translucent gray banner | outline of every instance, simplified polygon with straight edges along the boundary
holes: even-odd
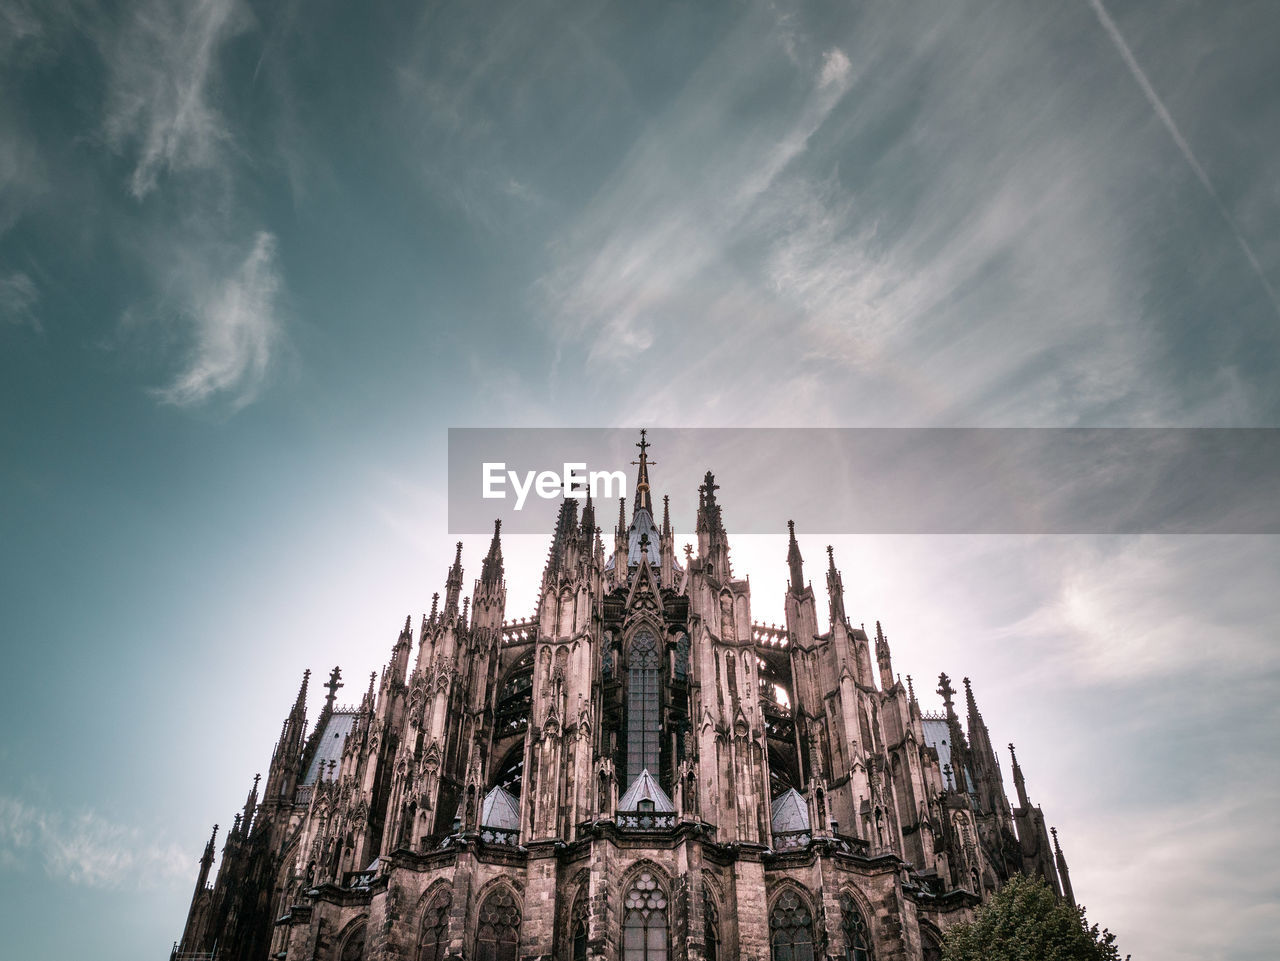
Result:
[[[782,533],[789,518],[804,532],[840,534],[1000,534],[1280,533],[1280,429],[1085,428],[987,429],[664,428],[648,430],[645,443],[655,516],[660,520],[664,495],[669,495],[672,524],[684,537],[694,530],[699,488],[707,471],[713,472],[726,529],[733,533]],[[596,523],[608,534],[617,522],[619,489],[625,485],[629,521],[637,483],[640,429],[595,428],[454,428],[449,430],[449,528],[454,535],[490,533],[497,518],[510,533],[549,533],[567,481],[574,496],[592,486]]]

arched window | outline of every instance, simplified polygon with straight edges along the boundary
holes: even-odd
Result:
[[[922,948],[922,961],[942,961],[943,955],[941,944],[936,936],[929,930],[922,928],[921,932]]]
[[[814,961],[814,944],[812,915],[808,906],[797,892],[787,889],[776,901],[770,916],[771,942],[773,961]]]
[[[623,950],[622,961],[668,961],[667,915],[667,901],[665,893],[654,876],[649,872],[639,874],[624,898],[623,939]]]
[[[660,656],[656,637],[649,630],[642,630],[636,635],[631,644],[628,661],[628,711],[627,722],[628,742],[627,768],[628,784],[647,768],[656,779],[659,775],[660,715],[659,684]]]
[[[519,908],[511,891],[504,887],[499,887],[486,898],[479,910],[475,954],[477,961],[516,961],[521,919]]]
[[[361,922],[346,936],[340,955],[340,961],[363,961],[365,953],[366,924]]]
[[[572,961],[586,961],[587,955],[588,923],[584,885],[575,899],[571,913],[570,924],[571,953]]]
[[[443,961],[448,947],[448,918],[451,902],[451,898],[448,892],[441,892],[429,904],[423,915],[417,957],[418,961]]]
[[[705,896],[704,901],[704,937],[705,947],[704,952],[706,961],[718,961],[720,954],[720,941],[718,912],[714,902],[710,896]]]
[[[840,897],[841,917],[841,926],[845,942],[845,961],[870,961],[870,940],[864,919],[853,899],[847,892]]]

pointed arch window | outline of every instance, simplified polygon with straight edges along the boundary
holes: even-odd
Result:
[[[717,909],[712,898],[708,895],[704,900],[704,954],[707,961],[718,961],[720,954],[719,918]]]
[[[667,900],[665,892],[652,874],[645,872],[638,876],[626,894],[624,902],[622,961],[668,961]]]
[[[570,924],[571,956],[573,961],[586,961],[587,957],[588,925],[586,906],[585,891],[581,889],[574,902],[571,913]]]
[[[521,915],[513,894],[505,888],[498,888],[487,897],[481,906],[478,917],[475,957],[479,961],[516,961]]]
[[[522,657],[512,666],[500,690],[495,712],[495,732],[501,737],[521,732],[526,729],[532,705],[532,693],[534,666],[532,651]]]
[[[922,955],[923,961],[942,961],[943,955],[941,945],[937,937],[931,932],[927,930],[922,930],[922,939],[923,951]]]
[[[814,935],[812,914],[806,902],[794,890],[786,890],[776,901],[770,915],[770,936],[773,961],[814,961]]]
[[[634,781],[644,769],[648,769],[655,778],[659,776],[660,738],[660,713],[659,680],[660,656],[657,639],[650,630],[640,630],[632,640],[628,661],[627,771],[628,782]]]
[[[362,922],[353,929],[344,942],[340,955],[340,961],[363,961],[365,953],[366,925]]]
[[[431,901],[423,915],[418,948],[417,961],[443,961],[448,947],[448,917],[451,904],[451,896],[446,892],[442,892]]]
[[[853,899],[847,892],[840,897],[841,917],[841,926],[845,943],[845,961],[871,961],[870,940],[864,919]]]

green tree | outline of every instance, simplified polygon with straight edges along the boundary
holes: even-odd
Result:
[[[1077,908],[1055,895],[1041,878],[1030,879],[1019,875],[1013,877],[991,901],[979,908],[973,921],[954,926],[947,931],[943,947],[943,961],[1120,961],[1114,934],[1087,922],[1084,907]]]

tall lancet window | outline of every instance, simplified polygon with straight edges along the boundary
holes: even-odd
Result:
[[[772,961],[815,961],[813,921],[807,904],[793,891],[787,889],[776,901],[770,917]]]
[[[645,872],[638,876],[625,897],[623,925],[623,961],[668,961],[667,915],[667,901],[665,893],[652,874]]]
[[[845,961],[870,961],[869,938],[865,922],[853,899],[847,892],[840,897],[841,925],[845,941]]]
[[[659,773],[660,716],[659,681],[660,654],[656,637],[649,630],[641,630],[634,638],[631,644],[629,658],[627,731],[628,735],[628,782],[633,781],[645,768],[656,778]]]

